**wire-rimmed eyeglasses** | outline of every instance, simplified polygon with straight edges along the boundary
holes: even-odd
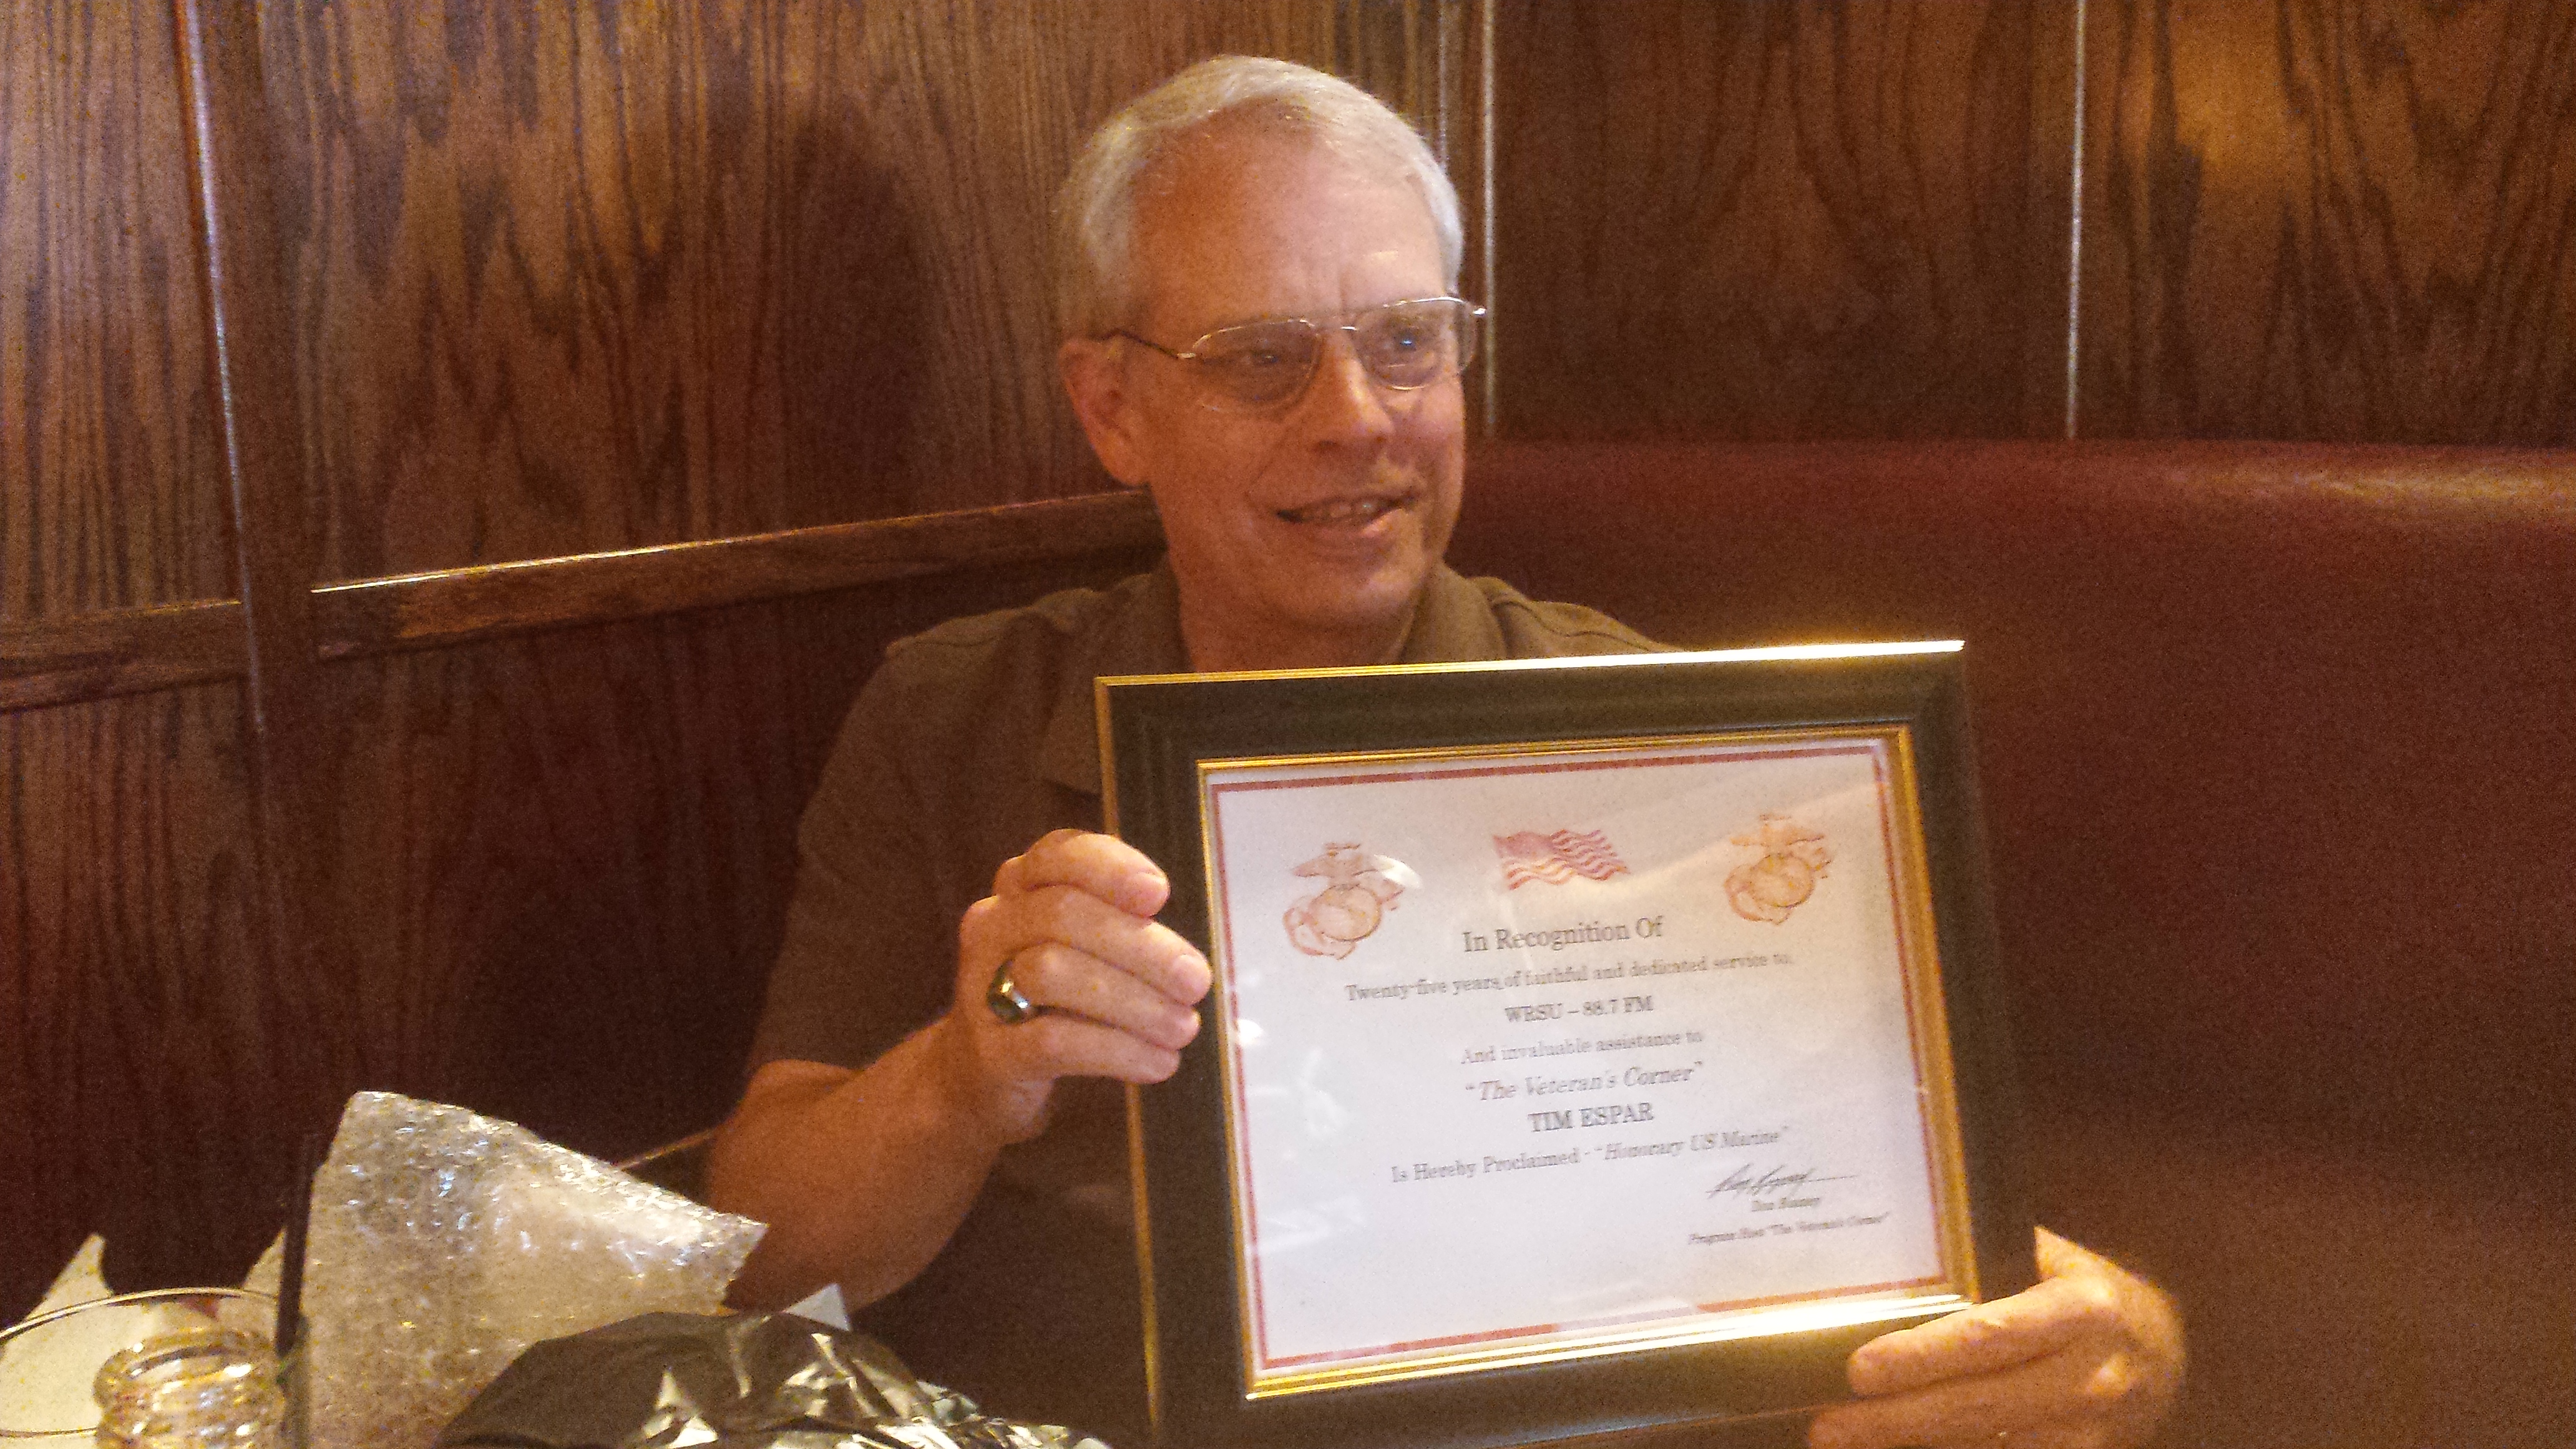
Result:
[[[1401,300],[1328,318],[1270,318],[1216,328],[1182,349],[1168,348],[1122,329],[1111,334],[1190,365],[1204,385],[1204,405],[1221,412],[1285,408],[1302,396],[1320,362],[1327,332],[1347,332],[1356,358],[1379,385],[1395,391],[1414,391],[1459,374],[1476,353],[1478,324],[1486,309],[1452,296]]]

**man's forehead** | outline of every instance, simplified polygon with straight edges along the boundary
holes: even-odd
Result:
[[[1267,309],[1264,295],[1279,283],[1316,280],[1277,274],[1368,255],[1385,267],[1409,260],[1439,269],[1437,235],[1428,204],[1401,162],[1356,151],[1323,135],[1275,121],[1221,119],[1185,137],[1158,161],[1136,209],[1130,254],[1139,305],[1150,314],[1161,304]]]
[[[1348,185],[1371,188],[1402,188],[1408,184],[1399,164],[1360,154],[1324,135],[1277,120],[1220,118],[1177,139],[1150,170],[1135,216],[1139,236],[1167,230],[1176,223],[1256,209],[1290,179],[1320,176]]]
[[[1249,108],[1215,116],[1169,138],[1147,169],[1147,191],[1168,190],[1182,174],[1212,166],[1223,173],[1246,165],[1285,159],[1324,158],[1352,162],[1351,147],[1314,124],[1266,110]]]

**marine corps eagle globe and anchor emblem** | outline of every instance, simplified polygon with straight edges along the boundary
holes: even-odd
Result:
[[[1731,907],[1743,919],[1774,924],[1786,923],[1792,911],[1810,898],[1833,857],[1823,835],[1781,815],[1765,812],[1760,816],[1758,830],[1732,837],[1731,843],[1759,850],[1759,857],[1737,866],[1726,878],[1725,888]]]
[[[1295,876],[1324,878],[1327,883],[1318,891],[1295,900],[1283,917],[1290,943],[1301,953],[1338,959],[1348,957],[1357,943],[1375,932],[1405,886],[1396,877],[1412,874],[1393,860],[1365,854],[1357,842],[1328,843],[1319,856],[1293,868]]]

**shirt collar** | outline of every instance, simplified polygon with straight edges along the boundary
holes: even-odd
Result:
[[[1177,582],[1166,561],[1149,573],[1127,581],[1104,595],[1101,614],[1082,642],[1087,654],[1065,671],[1038,753],[1038,772],[1048,781],[1093,797],[1101,793],[1099,741],[1094,708],[1094,682],[1098,676],[1187,673],[1187,654],[1179,631]]]
[[[1179,632],[1177,583],[1167,561],[1148,574],[1122,585],[1106,594],[1101,618],[1088,637],[1092,655],[1065,674],[1038,752],[1038,771],[1044,779],[1086,795],[1100,795],[1100,752],[1092,686],[1100,675],[1189,673],[1186,650]],[[1407,664],[1501,659],[1506,641],[1482,590],[1443,564],[1430,579],[1396,662]]]

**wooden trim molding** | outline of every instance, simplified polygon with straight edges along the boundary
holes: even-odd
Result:
[[[308,585],[316,574],[289,297],[279,249],[259,23],[253,0],[173,0],[174,29],[219,447],[227,487],[244,653],[245,760],[256,849],[251,853],[252,968],[266,979],[225,986],[254,1011],[270,1060],[245,1115],[275,1137],[243,1150],[258,1191],[284,1187],[288,1164],[274,1149],[298,1132],[320,1127],[360,1074],[360,1044],[341,1025],[361,1019],[346,976],[317,969],[315,920],[326,725]]]
[[[813,593],[963,569],[1158,546],[1161,535],[1150,501],[1140,493],[1120,493],[810,528],[733,538],[329,584],[315,591],[320,653],[329,659],[456,644],[497,635],[580,626]]]
[[[979,567],[1047,561],[1160,547],[1160,525],[1145,494],[1124,492],[795,530],[753,536],[335,583],[310,591],[318,655],[326,660],[453,645],[503,635],[581,626],[810,594]],[[246,612],[238,599],[97,613],[55,622],[0,624],[0,712],[247,677],[251,668]]]
[[[0,627],[0,713],[238,679],[248,672],[248,646],[242,607],[236,599],[96,612],[57,622],[15,623]]]

